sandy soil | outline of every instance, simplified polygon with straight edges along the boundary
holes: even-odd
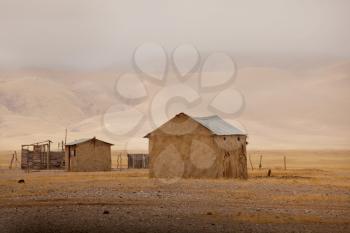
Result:
[[[26,173],[16,169],[11,171],[0,169],[0,232],[111,232],[326,232],[350,232],[350,173],[348,169],[326,170],[313,169],[281,170],[272,170],[272,177],[266,178],[266,170],[250,172],[250,179],[246,181],[222,179],[218,180],[196,179],[165,180],[149,179],[146,170],[130,170],[88,173],[69,173],[61,171],[46,171]],[[16,183],[21,177],[25,180],[24,184]]]

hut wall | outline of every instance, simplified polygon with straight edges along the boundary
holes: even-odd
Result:
[[[229,136],[214,136],[214,140],[218,150],[222,157],[222,163],[223,177],[232,178],[239,178],[248,179],[247,165],[246,144],[246,136],[240,135],[231,135]]]
[[[171,135],[167,136],[163,136],[152,135],[149,140],[150,162],[150,177],[171,178],[171,177],[198,178],[218,178],[222,177],[231,178],[247,178],[247,162],[245,148],[245,136],[240,136],[240,141],[237,140],[238,136],[207,136],[189,135],[177,136]]]
[[[71,150],[75,148],[75,155],[70,156],[70,165],[69,171],[111,171],[111,148],[109,144],[104,143],[97,140],[95,141],[91,140],[74,146],[70,146]],[[69,151],[66,147],[66,167],[68,170],[68,155]]]

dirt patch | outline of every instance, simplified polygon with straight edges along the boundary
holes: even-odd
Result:
[[[219,179],[180,179],[176,182],[169,184],[157,179],[149,179],[147,170],[123,170],[110,172],[70,173],[59,171],[46,171],[31,173],[14,172],[15,176],[3,172],[0,176],[0,226],[4,233],[21,232],[115,232],[117,228],[119,232],[261,232],[349,232],[350,216],[350,187],[344,183],[344,171],[339,177],[337,172],[312,171],[312,177],[309,170],[303,171],[296,170],[280,171],[269,178],[261,177],[257,174],[250,174],[252,178],[245,180]],[[25,180],[25,184],[19,185],[17,176]],[[110,214],[103,214],[106,209]]]
[[[302,176],[290,175],[276,176],[272,175],[270,176],[259,176],[251,177],[251,179],[269,179],[273,178],[278,179],[294,179],[292,180],[301,179],[312,179],[312,177]]]

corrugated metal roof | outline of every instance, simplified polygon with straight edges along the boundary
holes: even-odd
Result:
[[[85,139],[80,139],[67,143],[66,145],[70,146],[79,144],[95,139],[99,141],[103,142],[107,144],[113,145],[114,144],[110,143],[94,138],[83,138]]]
[[[70,146],[71,145],[75,145],[83,143],[92,139],[93,138],[88,138],[86,139],[85,137],[84,139],[80,139],[72,141],[73,142],[66,143],[66,145]]]
[[[212,115],[214,116],[202,117],[192,117],[192,119],[193,119],[211,131],[213,134],[218,135],[246,135],[246,133],[239,129],[226,122],[218,116],[216,115]]]
[[[247,135],[245,132],[238,128],[228,123],[216,115],[205,117],[193,117],[188,115],[184,113],[180,113],[175,116],[175,117],[168,121],[168,122],[179,116],[182,115],[186,116],[197,122],[204,127],[211,131],[212,134],[217,135]],[[148,136],[159,129],[156,129],[144,136],[146,138],[150,137]]]

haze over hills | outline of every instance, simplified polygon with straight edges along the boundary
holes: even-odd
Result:
[[[233,120],[238,120],[244,127],[249,135],[249,148],[264,149],[306,149],[348,149],[350,136],[350,113],[348,107],[350,103],[350,96],[348,89],[350,82],[350,62],[344,62],[324,67],[296,72],[279,68],[263,67],[239,67],[235,88],[243,92],[246,101],[244,110],[241,115]],[[115,119],[113,132],[107,127],[104,118],[106,112],[112,105],[123,110],[124,104],[115,93],[114,85],[117,75],[113,73],[86,73],[25,72],[21,73],[9,73],[0,75],[0,149],[17,149],[22,144],[49,139],[60,142],[64,137],[64,129],[68,128],[68,140],[97,136],[116,144],[115,149],[147,149],[147,140],[141,138],[153,127],[148,122],[148,106],[150,99],[136,105],[137,110],[145,112],[144,124],[131,134],[120,136],[113,133],[121,130],[130,123],[130,118],[126,117]],[[205,97],[204,104],[190,108],[182,105],[176,105],[168,111],[170,118],[174,113],[183,111],[196,116],[210,115],[205,103],[210,101],[210,97]],[[226,119],[232,123],[237,122]]]
[[[23,1],[1,0],[0,8],[0,149],[17,148],[22,144],[49,139],[60,142],[64,137],[64,130],[68,128],[68,140],[96,136],[115,143],[117,148],[124,148],[129,138],[133,139],[129,147],[147,149],[147,141],[141,137],[155,126],[151,121],[149,106],[152,97],[163,88],[152,84],[147,85],[147,91],[151,96],[143,102],[127,103],[115,93],[115,81],[121,73],[128,72],[135,73],[135,53],[143,45],[152,44],[158,45],[143,53],[142,64],[163,64],[171,79],[176,76],[169,67],[175,64],[188,64],[189,60],[199,67],[210,55],[221,52],[234,59],[238,66],[238,74],[233,87],[242,92],[245,100],[244,110],[230,121],[238,120],[249,135],[249,148],[267,148],[271,149],[298,148],[350,148],[349,100],[350,48],[349,13],[350,1],[343,0],[321,1],[285,1],[269,0],[252,2],[240,0],[224,1],[220,3],[212,1],[168,1],[156,0],[151,2],[131,1],[74,1],[62,0],[53,2],[43,0]],[[182,111],[197,116],[212,115],[207,106],[216,95],[201,92],[202,102],[190,107],[182,103],[173,103],[169,106],[156,106],[156,115],[167,111],[169,116]],[[177,49],[184,45],[187,49],[178,60],[174,59]],[[135,93],[137,85],[129,84],[122,89],[127,93]],[[220,71],[225,72],[229,70],[212,69],[206,73],[215,79]],[[136,128],[131,133],[120,136],[128,127]],[[186,84],[196,86],[196,80],[187,79]],[[126,104],[133,104],[135,111],[127,111]],[[236,100],[231,99],[223,102],[235,104]],[[143,112],[146,116],[137,116],[137,112]],[[193,54],[199,57],[197,64]],[[197,79],[200,74],[192,73]],[[180,89],[178,95],[186,90]]]

